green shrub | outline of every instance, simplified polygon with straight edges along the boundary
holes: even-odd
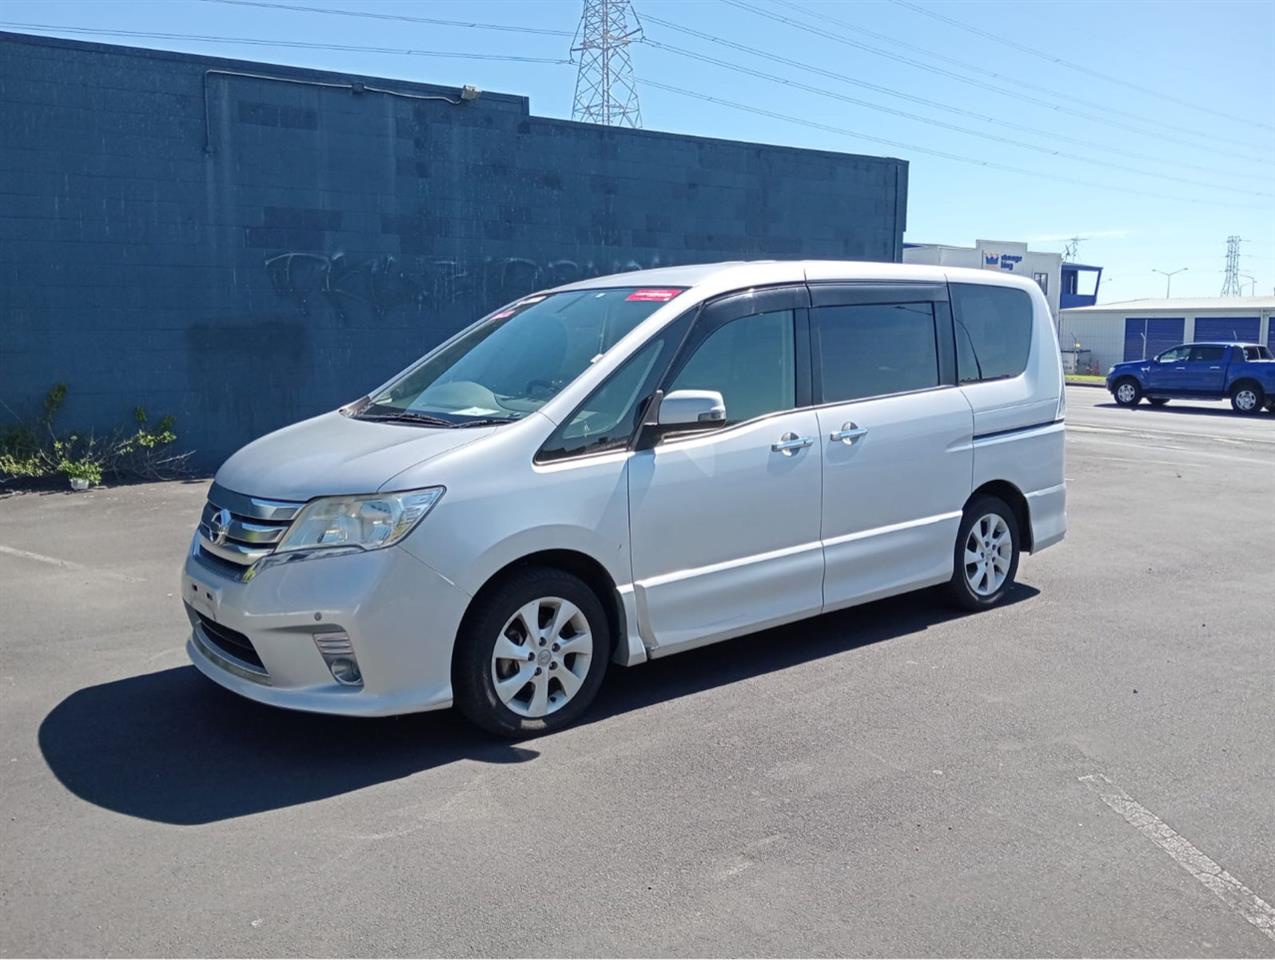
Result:
[[[115,430],[103,441],[91,433],[59,434],[53,423],[69,391],[64,383],[53,386],[43,400],[41,412],[29,421],[21,421],[0,433],[0,484],[30,481],[62,476],[87,480],[92,485],[101,483],[104,476],[126,479],[166,479],[186,474],[190,453],[173,452],[172,446],[177,439],[173,416],[165,416],[152,426],[144,409],[139,406],[132,410],[133,426]]]

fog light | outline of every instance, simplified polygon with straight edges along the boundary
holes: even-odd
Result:
[[[333,677],[341,684],[354,686],[361,685],[362,679],[357,663],[351,658],[339,658],[332,661],[329,665]]]
[[[348,634],[341,630],[328,629],[314,634],[313,638],[317,648],[323,657],[333,677],[338,683],[348,686],[362,686],[361,672]]]

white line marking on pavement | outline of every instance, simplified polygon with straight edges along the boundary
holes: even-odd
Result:
[[[1132,826],[1168,853],[1179,865],[1268,938],[1275,940],[1275,909],[1246,886],[1117,786],[1102,774],[1092,774],[1078,778],[1096,792],[1105,804],[1118,813]]]
[[[1240,444],[1275,445],[1275,440],[1264,437],[1246,434],[1241,436],[1224,437],[1216,434],[1192,430],[1178,430],[1129,427],[1107,427],[1084,424],[1075,424],[1068,422],[1067,427],[1068,433],[1112,434],[1148,440],[1163,438],[1180,441],[1184,440]]]
[[[1103,437],[1077,437],[1073,442],[1144,451],[1156,451],[1176,454],[1180,456],[1217,461],[1244,463],[1265,466],[1269,464],[1270,460],[1251,457],[1240,457],[1204,449],[1168,445],[1163,443],[1131,443]],[[1255,449],[1254,453],[1262,453],[1263,451]]]
[[[7,555],[39,562],[69,570],[81,571],[120,581],[134,583],[145,582],[142,578],[134,577],[112,571],[99,569],[74,562],[33,552],[10,547],[0,544],[0,555]]]

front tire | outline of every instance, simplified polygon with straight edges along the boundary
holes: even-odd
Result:
[[[1235,411],[1244,415],[1249,415],[1259,412],[1262,408],[1266,401],[1264,390],[1259,384],[1251,381],[1242,381],[1233,387],[1230,396],[1232,406]]]
[[[514,738],[550,732],[572,724],[588,708],[601,686],[611,652],[611,629],[599,598],[583,580],[562,570],[531,566],[510,575],[482,595],[462,626],[453,660],[454,703],[467,719],[493,734]]]
[[[1119,406],[1131,408],[1136,406],[1142,398],[1143,391],[1137,380],[1130,377],[1126,377],[1120,380],[1114,385],[1113,394],[1115,401]]]
[[[1001,499],[990,496],[980,496],[971,501],[965,509],[955,545],[954,570],[948,592],[955,604],[966,610],[977,611],[987,609],[1001,602],[1014,583],[1020,556],[1020,531],[1014,511]]]

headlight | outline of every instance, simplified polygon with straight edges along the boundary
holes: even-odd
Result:
[[[303,508],[276,549],[276,553],[323,548],[348,548],[373,549],[390,546],[403,538],[422,520],[444,493],[444,487],[431,487],[418,490],[382,494],[323,498],[313,500]]]

